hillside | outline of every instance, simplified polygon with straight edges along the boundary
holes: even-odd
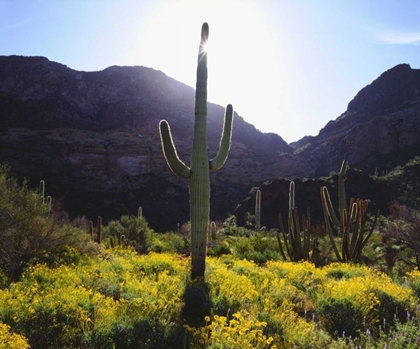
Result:
[[[352,167],[360,169],[372,175],[376,169],[381,172],[390,170],[396,166],[403,165],[413,157],[419,155],[420,141],[418,134],[420,127],[420,69],[413,69],[407,64],[400,64],[388,70],[369,85],[361,90],[348,105],[347,110],[335,120],[331,121],[314,137],[305,137],[299,141],[292,144],[295,148],[295,155],[309,162],[311,176],[327,175],[337,167],[343,159],[347,159]]]
[[[143,67],[111,67],[99,72],[76,71],[42,57],[0,56],[0,162],[8,163],[19,176],[28,178],[35,187],[40,179],[46,180],[48,194],[61,201],[65,209],[73,215],[84,215],[93,220],[100,214],[105,221],[119,217],[123,214],[135,214],[139,205],[153,228],[160,230],[175,229],[178,224],[189,220],[189,203],[187,182],[170,173],[161,151],[158,124],[161,119],[168,119],[180,157],[188,164],[190,156],[193,133],[194,109],[194,90],[159,71]],[[304,161],[287,155],[294,150],[278,135],[261,133],[236,114],[234,120],[232,145],[228,160],[222,170],[212,174],[212,219],[224,219],[247,193],[250,187],[279,176],[287,177],[304,176],[309,172]],[[208,125],[209,155],[214,156],[218,148],[222,129],[224,107],[208,103]]]

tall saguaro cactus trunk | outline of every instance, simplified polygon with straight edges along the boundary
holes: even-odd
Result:
[[[207,23],[204,23],[201,31],[201,39],[198,56],[197,79],[195,101],[195,121],[193,147],[190,167],[186,166],[179,158],[172,140],[169,125],[164,119],[160,123],[160,132],[163,151],[168,165],[173,172],[181,177],[189,179],[191,227],[191,241],[192,263],[191,277],[194,279],[198,277],[204,277],[207,239],[207,231],[209,218],[210,204],[210,181],[209,170],[216,170],[220,169],[226,160],[229,152],[233,117],[233,109],[231,105],[227,105],[223,132],[218,153],[215,158],[209,161],[207,150],[207,132],[206,128],[207,118],[207,53],[205,49],[209,34],[209,28]]]

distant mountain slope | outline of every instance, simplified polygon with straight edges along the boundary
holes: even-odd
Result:
[[[48,194],[62,200],[65,209],[74,215],[84,214],[94,220],[98,214],[106,220],[118,218],[123,214],[136,213],[138,206],[143,206],[144,214],[154,228],[159,230],[174,229],[176,224],[189,220],[189,204],[187,182],[172,174],[166,165],[161,149],[158,128],[159,120],[164,119],[169,121],[180,157],[188,164],[190,157],[194,123],[194,90],[159,71],[143,67],[111,67],[99,72],[76,71],[42,57],[0,56],[0,162],[9,163],[16,174],[29,178],[35,186],[40,179],[46,180]],[[223,169],[211,174],[212,188],[212,219],[223,219],[248,192],[250,187],[267,180],[279,177],[307,176],[309,171],[305,161],[289,155],[293,150],[282,138],[274,134],[262,134],[239,116],[235,115],[230,155]],[[209,156],[215,156],[222,130],[224,107],[208,103],[208,116]]]
[[[375,168],[380,171],[389,170],[398,165],[402,165],[414,156],[420,155],[420,69],[413,69],[407,64],[400,64],[385,72],[369,85],[362,89],[348,105],[347,111],[335,120],[330,122],[314,137],[305,137],[301,140],[292,144],[296,149],[295,155],[309,162],[311,176],[325,175],[334,170],[343,159],[347,159],[352,166],[374,174]]]

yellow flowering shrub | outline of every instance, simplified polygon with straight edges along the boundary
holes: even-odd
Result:
[[[25,337],[17,334],[13,333],[10,332],[10,326],[0,322],[0,349],[26,349],[30,348],[30,347]]]
[[[418,298],[420,298],[420,270],[417,269],[417,268],[412,271],[407,273],[404,279],[409,287],[413,290]]]
[[[376,272],[365,266],[334,263],[319,269],[309,262],[298,263],[271,261],[262,266],[246,260],[238,260],[231,256],[207,258],[206,281],[208,285],[212,304],[211,315],[205,319],[205,326],[198,328],[185,326],[180,317],[184,304],[184,295],[189,277],[190,259],[171,254],[157,254],[139,255],[128,249],[118,247],[94,257],[83,257],[77,263],[50,268],[45,265],[37,265],[28,269],[21,280],[0,290],[0,339],[15,338],[17,343],[25,343],[18,348],[28,348],[29,344],[32,349],[76,347],[81,349],[100,348],[124,348],[137,343],[147,347],[173,347],[172,342],[183,348],[184,330],[192,348],[270,348],[286,349],[297,348],[344,348],[342,334],[355,336],[368,329],[379,339],[379,324],[391,332],[395,313],[402,323],[407,316],[407,311],[413,314],[419,301],[415,291],[420,283],[420,272],[416,270],[407,275],[402,286],[386,275]]]
[[[213,301],[215,313],[219,315],[227,315],[228,310],[233,313],[242,308],[249,310],[253,305],[258,294],[251,280],[244,275],[239,275],[232,268],[216,259],[211,259],[212,265],[207,276],[207,281],[210,286],[211,297]]]
[[[394,316],[403,321],[408,310],[415,308],[416,301],[412,289],[396,284],[389,276],[374,271],[364,266],[339,265],[334,264],[323,268],[327,276],[336,275],[332,277],[328,277],[323,284],[322,290],[317,294],[316,307],[329,333],[334,333],[340,337],[342,333],[353,336],[357,335],[357,330],[377,332],[380,323],[387,323],[392,327]]]
[[[252,315],[245,311],[233,313],[231,321],[227,317],[215,315],[211,321],[210,317],[206,317],[207,326],[199,328],[193,328],[185,325],[186,330],[193,336],[190,345],[191,349],[198,348],[216,348],[245,349],[258,349],[269,348],[274,349],[278,348],[273,342],[273,338],[263,334],[263,329],[267,324],[264,322],[259,321],[252,317]]]

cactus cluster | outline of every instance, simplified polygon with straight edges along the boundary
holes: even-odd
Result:
[[[216,241],[217,237],[216,232],[217,234],[217,229],[216,224],[213,220],[210,224],[210,230],[209,228],[210,235],[209,233],[211,241]]]
[[[100,216],[98,216],[97,221],[97,243],[100,244],[101,244],[102,240],[102,217]]]
[[[280,231],[277,236],[280,252],[285,260],[289,259],[293,261],[309,260],[311,248],[312,247],[311,240],[314,234],[313,232],[314,228],[311,226],[310,209],[307,209],[307,215],[302,215],[302,227],[300,224],[300,220],[297,207],[295,205],[295,183],[291,180],[289,188],[289,202],[288,225],[288,232],[285,231],[281,214],[279,214],[279,219]],[[283,244],[281,240],[281,236],[282,234],[285,247],[283,249]]]
[[[44,180],[40,180],[38,191],[38,195],[43,205],[47,203],[48,211],[47,217],[49,217],[52,209],[52,198],[51,196],[47,196],[45,199],[45,182]],[[36,207],[36,202],[35,205]]]
[[[379,209],[376,214],[373,222],[368,228],[367,221],[368,201],[359,199],[350,198],[349,209],[347,209],[345,187],[345,178],[348,162],[344,159],[338,177],[339,216],[337,216],[333,207],[328,190],[325,186],[320,189],[322,208],[323,208],[325,225],[328,234],[335,254],[338,261],[347,262],[351,261],[356,262],[360,259],[361,252],[371,236],[376,225],[379,215]],[[339,249],[334,238],[333,228],[337,231],[341,244],[341,252]]]
[[[257,190],[256,194],[255,213],[255,227],[258,232],[261,228],[261,191],[259,190]]]
[[[159,125],[162,148],[168,165],[173,172],[179,176],[189,180],[191,227],[191,247],[192,261],[191,278],[204,277],[207,239],[210,205],[210,181],[209,170],[215,171],[221,168],[227,158],[230,147],[233,117],[233,110],[232,105],[228,105],[226,109],[224,124],[219,150],[215,158],[209,161],[207,150],[207,131],[206,127],[207,119],[207,53],[204,49],[209,37],[209,25],[205,22],[202,26],[198,58],[196,91],[195,98],[195,122],[192,154],[190,167],[180,160],[173,142],[169,125],[166,120],[162,120]]]

